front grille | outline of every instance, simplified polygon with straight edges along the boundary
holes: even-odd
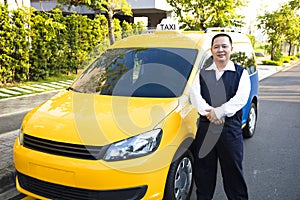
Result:
[[[96,160],[102,158],[105,152],[105,148],[98,146],[83,145],[75,144],[64,143],[40,138],[28,135],[29,134],[24,134],[24,147],[29,148],[34,150],[57,155],[70,157],[84,159],[92,160]]]
[[[58,200],[101,200],[138,200],[142,198],[145,194],[147,190],[147,186],[143,186],[132,188],[116,190],[91,190],[72,187],[51,183],[39,180],[28,176],[21,173],[17,172],[18,181],[21,187],[26,190],[37,195],[42,196],[46,198]]]

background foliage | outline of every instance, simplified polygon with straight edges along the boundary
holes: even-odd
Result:
[[[300,35],[300,15],[299,17],[300,1],[298,0],[294,0],[282,5],[280,8],[273,12],[266,12],[264,15],[258,16],[258,28],[262,30],[262,32],[268,35],[268,41],[269,45],[267,47],[268,52],[271,56],[271,60],[279,61],[282,56],[282,47],[285,41],[289,44],[289,55],[291,55],[293,47],[298,46],[299,48],[300,43],[299,39]]]
[[[246,5],[243,0],[195,0],[191,1],[185,0],[166,0],[173,8],[173,10],[178,18],[182,28],[186,30],[204,30],[210,27],[241,27],[244,23],[242,22],[243,16],[236,13],[236,10]]]
[[[103,15],[98,15],[91,19],[84,15],[74,14],[64,16],[60,9],[56,8],[49,12],[36,12],[35,10],[26,8],[19,8],[8,12],[7,5],[0,4],[0,85],[16,82],[20,82],[43,79],[52,76],[57,76],[62,74],[77,73],[78,69],[89,63],[109,46],[108,29],[108,23],[107,18]],[[140,32],[144,29],[142,24],[136,25],[124,22],[122,23],[118,20],[114,18],[115,33],[117,40]]]

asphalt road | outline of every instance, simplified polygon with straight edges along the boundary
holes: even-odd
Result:
[[[40,104],[55,95],[58,91],[49,91],[51,92],[40,93],[40,94],[24,96],[19,98],[12,98],[8,100],[2,101],[0,103],[0,109],[4,109],[0,111],[0,134],[8,132],[19,129],[24,116],[25,116],[27,112]]]
[[[19,113],[14,113],[14,114],[1,117],[0,118],[0,134],[3,133],[5,133],[10,131],[19,129],[21,125],[21,123],[24,117],[27,113],[27,111]]]
[[[299,147],[300,141],[300,87],[300,65],[297,66],[287,71],[282,71],[260,82],[260,96],[258,118],[256,133],[253,137],[244,141],[244,171],[247,184],[248,184],[249,196],[251,200],[300,200],[300,151]],[[226,199],[222,186],[221,177],[219,172],[218,179],[214,200],[222,200]],[[190,200],[196,200],[195,191]]]
[[[260,89],[259,93],[260,97],[258,120],[256,132],[252,139],[245,140],[245,152],[244,167],[246,179],[249,187],[250,198],[256,200],[300,200],[300,148],[299,150],[300,139],[300,65],[297,66],[289,70],[278,73],[260,82]]]

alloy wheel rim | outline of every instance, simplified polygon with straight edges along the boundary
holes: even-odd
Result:
[[[176,171],[174,183],[174,195],[176,200],[185,200],[187,197],[189,193],[192,183],[192,165],[191,160],[186,157],[183,159],[182,159],[177,168]]]
[[[249,131],[251,134],[251,136],[254,132],[256,121],[256,113],[254,108],[252,107],[251,106],[249,117]]]

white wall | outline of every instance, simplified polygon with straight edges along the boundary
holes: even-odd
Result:
[[[172,10],[172,7],[165,1],[167,0],[127,0],[127,1],[131,6],[132,9],[158,9],[168,11]]]
[[[30,0],[7,0],[8,8],[10,10],[15,9],[19,7],[24,7],[24,6],[28,8],[30,7]],[[4,3],[4,0],[1,0],[1,3]]]

